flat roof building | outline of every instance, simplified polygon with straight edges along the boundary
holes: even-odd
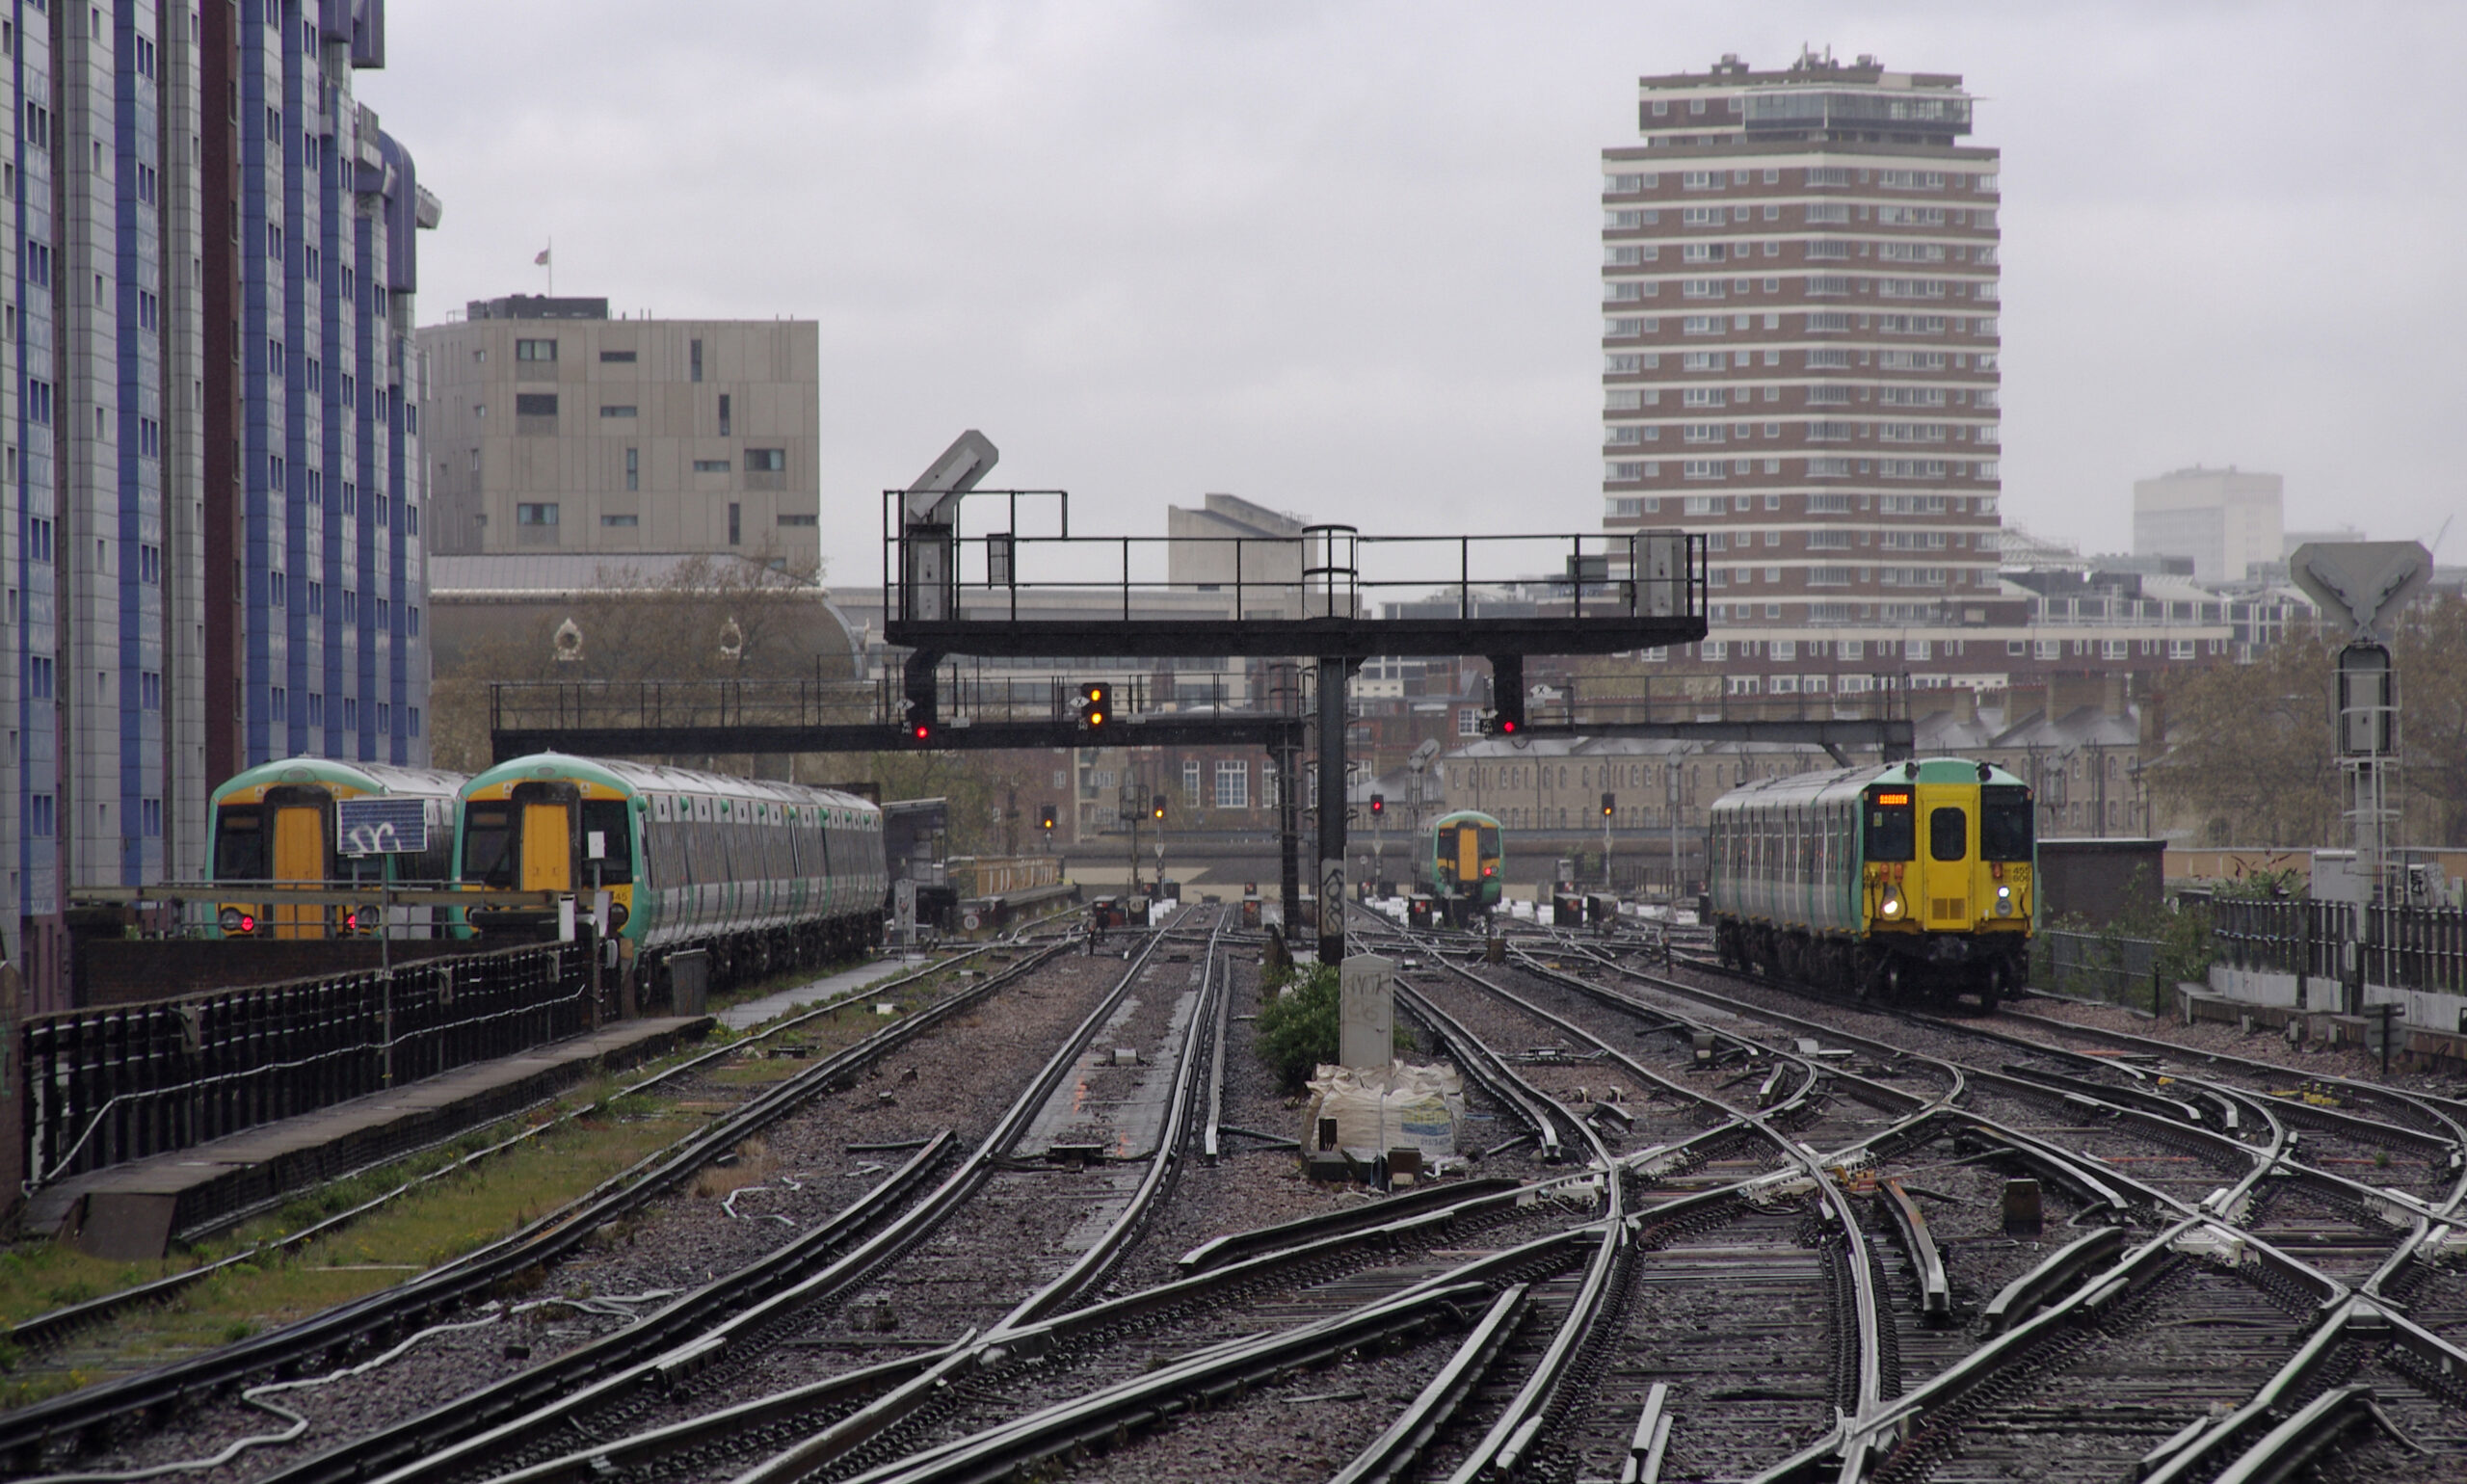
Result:
[[[819,561],[818,326],[812,321],[697,321],[609,318],[606,299],[515,296],[468,304],[464,320],[420,329],[432,374],[429,447],[434,475],[433,549],[443,556],[535,552],[734,554],[810,571]]]

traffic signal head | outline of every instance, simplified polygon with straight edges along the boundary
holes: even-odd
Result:
[[[915,744],[923,745],[930,741],[932,729],[928,724],[918,721],[911,724],[908,729],[909,739]]]
[[[1049,834],[1056,826],[1056,810],[1053,805],[1048,804],[1041,807],[1040,828]]]
[[[1613,816],[1615,809],[1615,797],[1614,793],[1606,791],[1601,795],[1601,811],[1604,817],[1607,818]]]
[[[1482,724],[1485,733],[1492,735],[1516,735],[1522,730],[1522,723],[1519,718],[1508,715],[1501,711],[1496,710],[1485,714]]]
[[[1110,719],[1110,686],[1100,681],[1080,685],[1077,705],[1079,724],[1086,728],[1097,729],[1105,725]]]
[[[1369,807],[1370,812],[1375,816],[1384,814],[1384,795],[1375,792],[1370,796]]]
[[[1160,793],[1152,796],[1152,814],[1154,819],[1161,820],[1166,816],[1166,796]]]

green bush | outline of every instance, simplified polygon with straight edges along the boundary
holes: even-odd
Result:
[[[1336,1062],[1339,1053],[1340,983],[1339,971],[1332,966],[1316,966],[1295,981],[1287,994],[1263,983],[1264,1003],[1256,1023],[1256,1049],[1288,1093],[1304,1089],[1317,1065]]]

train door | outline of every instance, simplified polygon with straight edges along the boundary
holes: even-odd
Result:
[[[1454,866],[1457,886],[1461,891],[1477,891],[1481,881],[1478,827],[1469,821],[1457,826]]]
[[[515,883],[517,889],[569,894],[576,890],[580,875],[576,865],[580,847],[578,788],[568,782],[526,782],[516,785],[512,795],[517,832]]]
[[[1974,790],[1924,790],[1921,796],[1922,818],[1919,830],[1923,888],[1912,894],[1923,926],[1930,931],[1968,931],[1971,927],[1972,845]]]
[[[269,879],[275,884],[317,888],[326,887],[331,877],[332,798],[321,790],[289,787],[268,790],[268,812],[271,816]],[[274,905],[269,914],[277,939],[321,939],[328,936],[329,907],[284,903]]]

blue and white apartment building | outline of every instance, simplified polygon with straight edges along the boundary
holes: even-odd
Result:
[[[0,621],[0,846],[13,911],[0,914],[0,948],[23,974],[26,1011],[66,1006],[67,908],[76,888],[202,877],[208,789],[239,769],[294,755],[422,763],[429,667],[419,626],[425,590],[418,421],[424,370],[411,335],[418,231],[439,217],[407,152],[352,95],[355,71],[385,64],[384,0],[0,0],[0,84],[10,94],[0,149],[0,574],[7,596]]]

